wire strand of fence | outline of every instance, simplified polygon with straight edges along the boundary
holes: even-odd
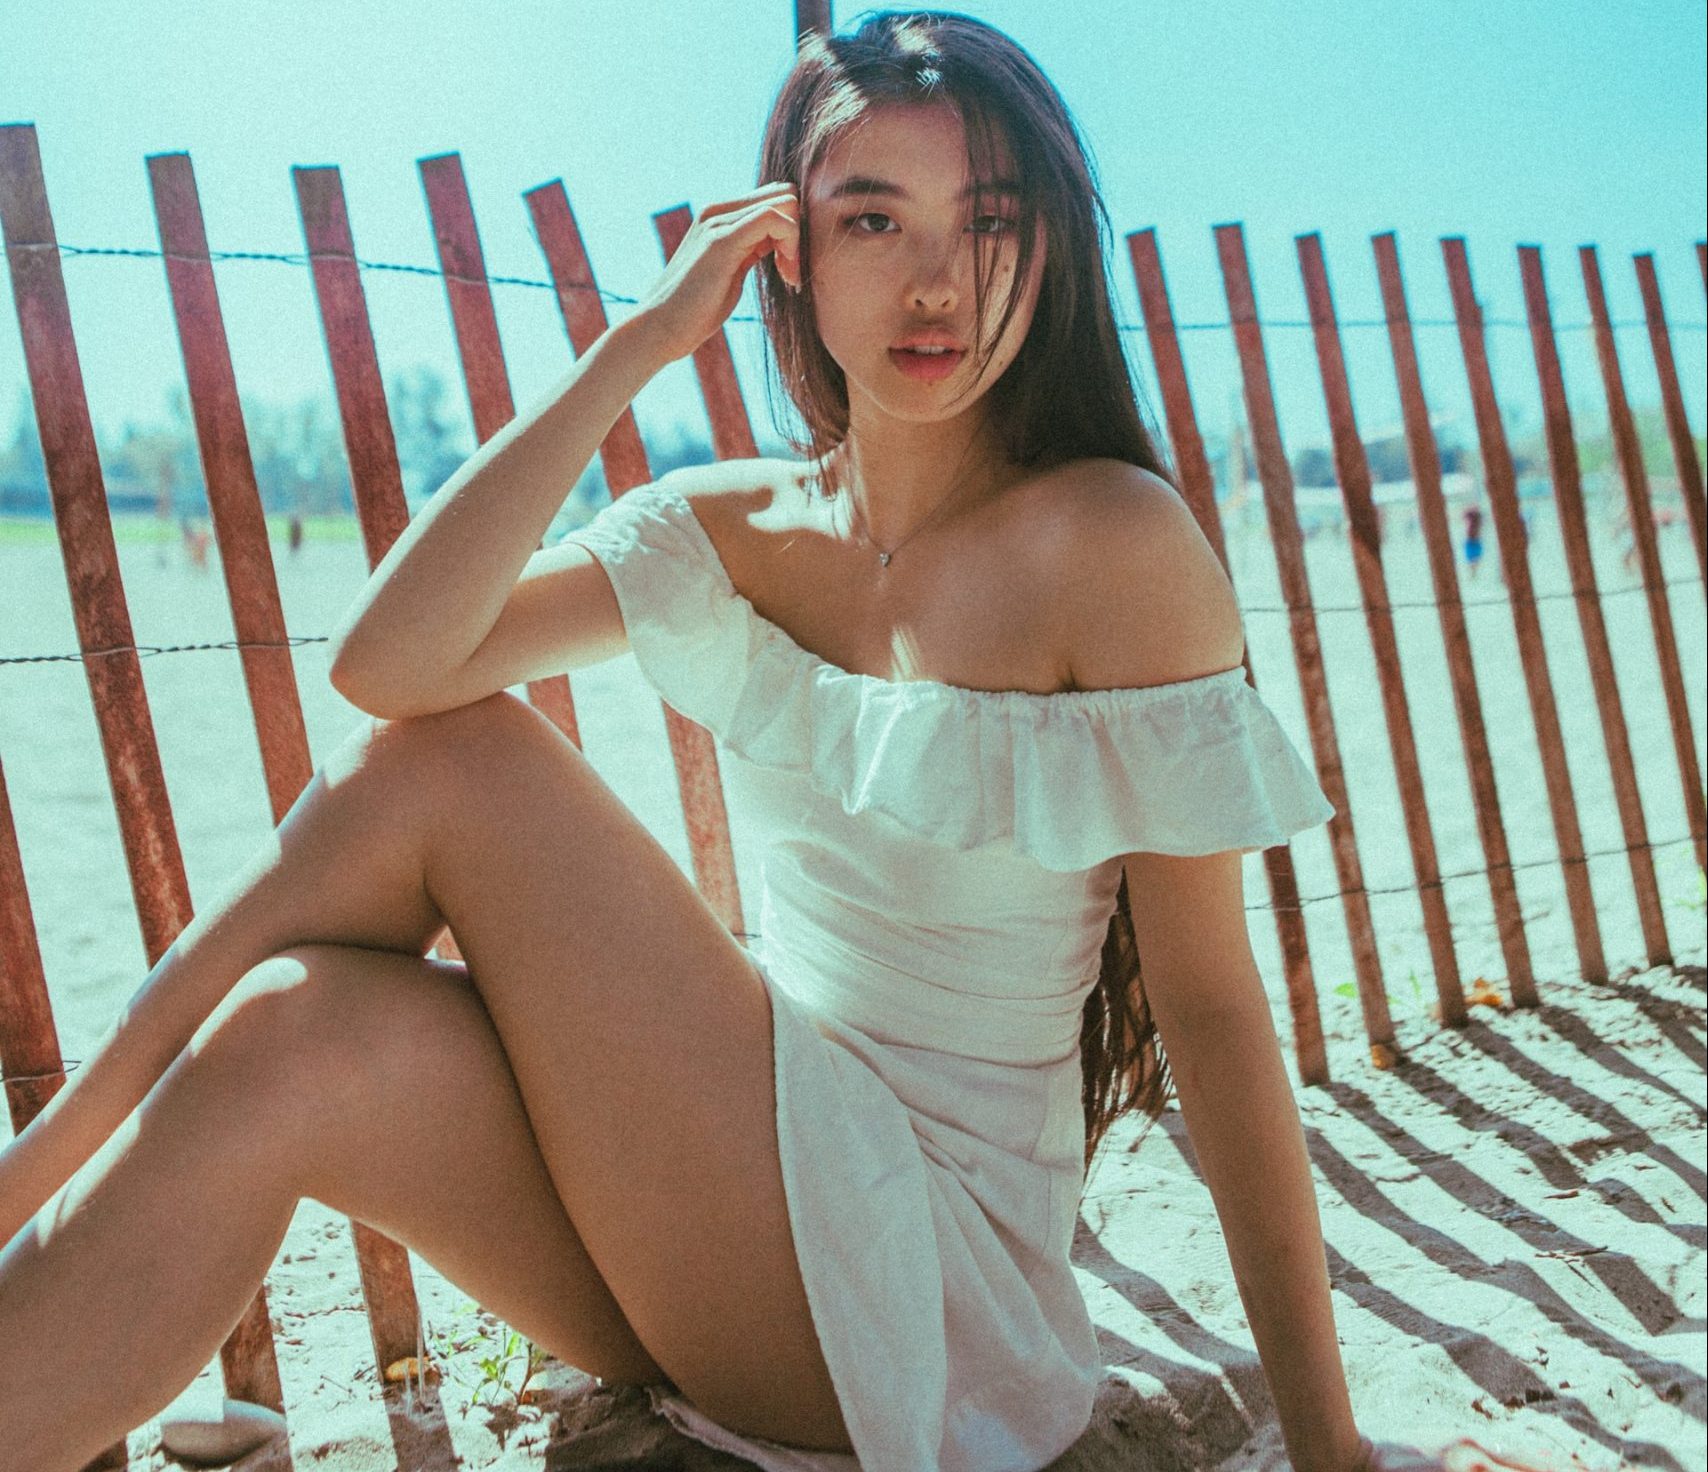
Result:
[[[281,648],[329,641],[330,635],[292,636],[283,641],[224,641],[166,646],[122,645],[108,648],[35,655],[0,656],[0,665],[69,661],[131,653],[141,656],[166,653],[235,649]],[[1285,614],[1308,610],[1318,613],[1357,613],[1459,606],[1463,608],[1506,607],[1508,600],[1501,597],[1474,599],[1453,599],[1444,604],[1433,599],[1399,600],[1373,604],[1322,604],[1314,603],[1242,606],[1242,614]],[[1534,594],[1534,602],[1583,597],[1601,599],[1644,592],[1645,584],[1634,583],[1593,591],[1567,589]],[[1700,579],[1682,577],[1662,580],[1665,587],[1694,586]]]
[[[431,276],[470,285],[515,286],[559,292],[568,290],[596,292],[603,302],[621,305],[639,305],[638,298],[610,292],[592,283],[562,283],[546,279],[508,275],[465,276],[435,267],[366,260],[358,256],[327,252],[320,258],[351,261],[362,270]],[[209,251],[206,256],[188,256],[147,248],[88,247],[48,242],[10,245],[9,250],[55,251],[64,256],[104,256],[180,260],[194,263],[231,261],[266,262],[304,266],[312,264],[308,253],[245,251]],[[1309,319],[1259,318],[1258,325],[1267,328],[1303,329],[1315,326]],[[1232,325],[1226,320],[1172,324],[1175,331],[1222,331]],[[1349,318],[1338,321],[1339,328],[1390,327],[1386,318]],[[1483,327],[1530,327],[1525,318],[1485,317],[1481,319]],[[1410,324],[1419,327],[1459,326],[1456,318],[1410,317]],[[1708,331],[1708,320],[1668,320],[1669,330]],[[1555,332],[1582,331],[1593,327],[1593,321],[1554,321]],[[1613,320],[1614,329],[1647,327],[1646,321],[1635,319]],[[762,320],[750,314],[734,313],[726,320],[756,324]],[[1142,323],[1118,322],[1120,331],[1143,333],[1146,329]]]
[[[1497,869],[1517,871],[1558,864],[1559,859],[1539,859],[1529,861],[1504,863],[1442,875],[1433,885],[1412,884],[1389,886],[1361,886],[1361,892],[1370,895],[1404,894],[1430,887],[1441,887],[1449,880],[1480,878]],[[1626,854],[1636,849],[1657,850],[1694,842],[1688,834],[1672,838],[1633,845],[1611,847],[1586,853],[1584,860],[1596,859]],[[1277,904],[1273,902],[1261,902],[1243,906],[1247,913],[1271,910],[1302,910],[1304,905],[1324,903],[1340,897],[1349,891],[1338,890],[1300,898],[1299,904]],[[9,1075],[0,1080],[4,1087],[70,1076],[81,1064],[82,1060],[66,1060],[66,1068],[40,1073]],[[738,930],[730,933],[738,939],[749,940],[759,938],[761,933]]]

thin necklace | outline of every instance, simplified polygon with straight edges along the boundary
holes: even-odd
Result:
[[[865,542],[876,550],[881,567],[887,568],[894,555],[936,517],[966,481],[967,477],[963,474],[940,500],[935,508],[900,542],[887,551],[879,549],[866,528],[865,518],[854,497],[851,485],[849,489],[850,516],[857,515],[860,523],[860,535]]]

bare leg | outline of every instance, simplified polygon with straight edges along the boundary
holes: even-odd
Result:
[[[85,1430],[112,1433],[113,1364],[151,1340],[152,1315],[200,1313],[169,1353],[176,1390],[236,1319],[276,1246],[295,1195],[313,1194],[407,1241],[436,1263],[461,1258],[463,1283],[526,1265],[488,1293],[493,1308],[571,1364],[659,1370],[724,1426],[800,1446],[851,1449],[809,1311],[785,1206],[773,1083],[772,1010],[763,978],[667,854],[538,713],[505,696],[440,717],[382,726],[374,740],[339,753],[366,782],[306,808],[326,830],[365,822],[394,836],[407,857],[366,871],[383,908],[425,891],[453,922],[470,965],[428,997],[429,964],[396,950],[302,943],[359,906],[328,871],[359,846],[327,841],[332,857],[257,865],[252,888],[294,919],[299,939],[282,942],[275,910],[238,894],[206,938],[222,937],[229,974],[200,980],[216,996],[249,976],[144,1101],[134,1140],[122,1131],[0,1256],[0,1468],[19,1427],[67,1417],[70,1399],[107,1407]],[[478,1133],[462,1101],[409,1150],[393,1189],[374,1191],[374,1175],[394,1163],[372,1148],[372,1120],[417,1119],[421,1078],[471,1076],[472,1053],[436,1066],[418,1057],[423,1031],[449,1015],[444,990],[464,1001],[503,1082],[511,1124]],[[354,980],[310,1010],[320,1027],[305,1043],[299,1010],[258,1010],[251,990],[294,957],[341,951]],[[207,1238],[180,1238],[176,1219],[199,1194],[201,1212],[243,1196],[251,1205]],[[212,1253],[229,1298],[173,1297],[172,1280]],[[134,1238],[160,1266],[144,1303],[126,1296],[121,1255]],[[74,1396],[49,1397],[29,1377],[39,1345],[58,1345],[57,1374],[79,1382]],[[459,1235],[443,1201],[464,1182],[477,1203],[473,1226]],[[503,1187],[475,1175],[497,1157],[516,1161],[523,1123],[531,1147]],[[123,1387],[127,1417],[152,1412],[163,1383]],[[512,1239],[497,1245],[477,1208],[501,1199]],[[396,1068],[375,1104],[359,1094],[382,1057]],[[449,1143],[464,1159],[434,1169],[422,1147]],[[201,1101],[160,1130],[179,1091]],[[65,1322],[91,1323],[86,1343],[64,1344]],[[376,965],[403,979],[382,997]],[[602,1302],[614,1311],[597,1333],[588,1328]],[[303,1060],[329,1058],[336,1066],[306,1075]],[[31,1472],[74,1463],[27,1460]],[[554,1310],[556,1329],[530,1326]],[[432,1219],[403,1220],[424,1204]]]
[[[401,742],[402,729],[370,720],[363,722],[316,772],[275,832],[214,903],[202,909],[152,968],[138,992],[89,1058],[22,1134],[0,1151],[0,1244],[6,1243],[105,1141],[154,1085],[226,993],[247,970],[288,945],[320,940],[424,955],[447,923],[423,887],[420,855],[427,816],[447,775],[443,765],[422,760],[420,744]]]
[[[642,1384],[668,1381],[634,1333],[563,1208],[538,1149],[502,1044],[462,964],[361,948],[315,945],[292,948],[249,973],[219,1007],[141,1106],[0,1256],[0,1472],[70,1469],[162,1409],[204,1364],[250,1302],[302,1195],[317,1199],[405,1242],[460,1288],[558,1358],[610,1382]],[[422,1081],[456,1079],[448,1091]]]
[[[252,1060],[200,1034],[136,1111],[33,1222],[0,1251],[0,1468],[7,1472],[71,1472],[124,1431],[146,1419],[191,1381],[234,1327],[263,1280],[298,1203],[294,1166],[281,1123],[302,1112]]]

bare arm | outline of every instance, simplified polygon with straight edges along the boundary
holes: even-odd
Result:
[[[1217,1211],[1234,1274],[1284,1435],[1290,1463],[1297,1472],[1346,1472],[1358,1465],[1361,1453],[1333,1319],[1325,1248],[1303,1129],[1261,984],[1254,976],[1250,990],[1258,1001],[1249,1007],[1196,1017],[1186,1028],[1159,1025],[1191,1142]]]
[[[702,209],[657,282],[632,317],[605,332],[555,387],[475,452],[415,516],[378,566],[334,634],[331,681],[348,699],[378,715],[410,714],[433,707],[446,690],[468,685],[456,678],[492,633],[551,520],[623,409],[661,367],[696,350],[723,323],[737,304],[748,269],[774,250],[787,262],[785,280],[799,282],[798,204],[792,185],[778,181]]]
[[[1135,851],[1123,860],[1145,993],[1173,1074],[1187,1130],[1219,1216],[1233,1269],[1295,1472],[1352,1472],[1362,1455],[1335,1333],[1324,1244],[1303,1131],[1246,925],[1241,854],[1233,850],[1190,857]],[[1085,483],[1052,548],[1066,555],[1056,569],[1062,647],[1079,688],[1160,685],[1238,668],[1244,649],[1242,622],[1232,583],[1182,498],[1164,481],[1130,465],[1102,465]]]
[[[492,630],[525,567],[566,496],[625,407],[671,357],[646,317],[638,315],[607,330],[553,388],[472,454],[411,520],[340,621],[333,637],[332,684],[356,704],[382,712],[407,710],[422,692],[435,690],[467,662]]]

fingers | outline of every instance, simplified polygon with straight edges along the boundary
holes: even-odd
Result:
[[[746,247],[745,271],[768,253],[775,251],[778,269],[787,285],[796,290],[801,286],[799,205],[790,188],[786,193],[749,204],[742,212],[732,214],[717,222],[718,229]]]
[[[756,204],[763,205],[784,195],[793,195],[796,187],[788,181],[773,181],[745,194],[739,195],[731,199],[712,203],[703,207],[696,216],[697,220],[707,220],[720,216],[748,210]]]
[[[788,181],[774,181],[733,199],[715,202],[704,207],[695,218],[694,229],[740,249],[744,257],[737,273],[739,279],[767,253],[776,252],[778,273],[793,291],[801,289],[799,203],[795,186]]]

